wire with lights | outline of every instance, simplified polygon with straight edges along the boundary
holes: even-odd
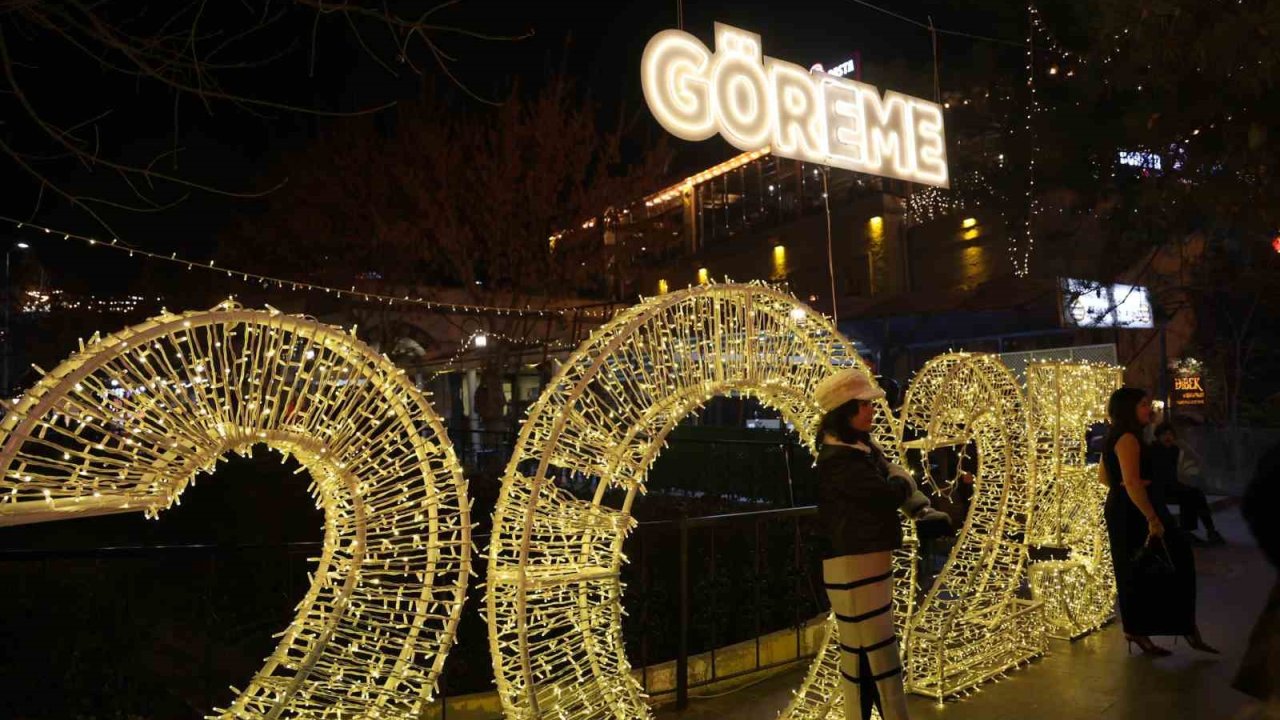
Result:
[[[1021,259],[1019,263],[1017,233],[1010,233],[1010,253],[1015,275],[1019,277],[1027,277],[1030,273],[1030,264],[1035,245],[1034,222],[1038,209],[1038,200],[1035,195],[1036,189],[1036,158],[1039,152],[1034,124],[1039,105],[1035,76],[1035,25],[1036,8],[1028,2],[1028,35],[1025,54],[1026,58],[1027,85],[1029,94],[1024,129],[1027,135],[1029,151],[1026,196],[1026,214],[1023,224]]]
[[[12,223],[18,230],[28,230],[63,239],[82,241],[95,248],[104,248],[184,267],[189,270],[202,270],[215,273],[222,273],[231,278],[286,290],[323,293],[339,298],[391,305],[407,305],[456,313],[487,314],[503,316],[526,316],[533,317],[570,316],[606,318],[612,313],[612,309],[593,306],[573,306],[541,309],[530,306],[519,307],[447,302],[408,295],[393,295],[356,290],[355,286],[345,289],[309,282],[273,276],[222,266],[213,261],[202,261],[179,257],[176,253],[164,254],[146,250],[126,243],[115,237],[107,241],[84,235],[56,229],[0,215],[0,220]]]

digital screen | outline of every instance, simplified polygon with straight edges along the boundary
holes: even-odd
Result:
[[[1155,153],[1130,151],[1121,151],[1119,154],[1119,163],[1123,165],[1159,171],[1163,169],[1162,164],[1162,158]]]
[[[1142,286],[1100,283],[1095,281],[1072,279],[1061,279],[1060,286],[1062,316],[1065,326],[1089,328],[1105,327],[1116,328],[1154,328],[1154,318],[1148,290]]]

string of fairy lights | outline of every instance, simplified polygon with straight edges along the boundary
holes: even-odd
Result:
[[[918,225],[959,214],[966,211],[975,211],[993,208],[1003,220],[1005,212],[997,189],[981,171],[975,169],[953,175],[951,188],[947,189],[932,187],[918,189],[905,199],[904,206],[906,211],[905,220],[908,225]]]
[[[1027,85],[1029,94],[1026,109],[1025,130],[1029,146],[1026,195],[1027,207],[1024,223],[1023,242],[1021,264],[1019,265],[1012,232],[1010,247],[1016,276],[1021,277],[1029,276],[1031,258],[1034,252],[1035,240],[1034,223],[1038,207],[1038,201],[1036,197],[1036,159],[1039,153],[1034,124],[1039,105],[1036,82],[1035,57],[1035,33],[1037,10],[1033,4],[1028,3],[1029,25],[1025,54],[1026,60]]]
[[[101,240],[95,237],[53,228],[0,215],[0,221],[11,223],[16,229],[43,236],[84,243],[91,247],[105,249],[174,265],[187,269],[223,274],[227,277],[278,289],[299,292],[321,293],[341,299],[398,306],[409,306],[462,314],[479,314],[503,316],[607,318],[614,310],[595,306],[569,306],[557,308],[535,308],[529,305],[519,307],[445,301],[407,294],[397,295],[360,290],[355,286],[342,288],[306,281],[263,274],[220,264],[215,260],[197,260],[180,256],[176,252],[165,254],[144,249],[115,238]]]
[[[649,299],[621,313],[586,340],[563,365],[531,409],[511,458],[493,517],[487,581],[487,607],[495,682],[507,717],[583,720],[605,717],[645,718],[653,716],[631,671],[622,637],[621,570],[624,540],[636,523],[630,510],[670,432],[690,413],[718,396],[733,392],[748,394],[777,409],[812,447],[821,411],[812,401],[814,386],[839,366],[861,366],[856,348],[826,318],[801,305],[794,297],[762,284],[707,284]],[[565,471],[597,478],[593,500],[580,500],[557,488],[552,479]],[[909,589],[898,597],[909,616],[912,583],[903,583]],[[882,423],[876,434],[891,437],[890,423]],[[624,493],[620,504],[610,489]]]
[[[517,351],[521,348],[535,348],[548,356],[562,352],[572,351],[575,346],[570,346],[576,338],[569,338],[570,345],[558,344],[533,345],[526,339],[517,338],[503,333],[485,329],[476,329],[458,343],[457,349],[451,357],[441,363],[437,362],[430,363],[431,368],[428,372],[431,377],[435,377],[468,367],[464,358],[476,351],[484,351],[489,348],[491,342],[498,340],[505,344],[505,352]]]
[[[567,360],[530,412],[505,478],[494,518],[487,585],[493,668],[500,698],[509,717],[650,717],[623,650],[619,578],[623,543],[635,523],[629,510],[673,426],[714,396],[745,392],[780,411],[810,444],[819,414],[807,395],[832,367],[858,363],[856,351],[823,317],[806,310],[791,297],[762,285],[706,285],[650,299],[625,311],[595,333]],[[890,454],[977,445],[975,497],[948,562],[923,600],[916,600],[910,551],[895,561],[895,597],[908,664],[907,689],[939,699],[964,695],[1045,652],[1047,602],[1066,613],[1080,606],[1079,591],[1089,590],[1089,603],[1107,600],[1105,583],[1082,586],[1080,573],[1040,574],[1042,600],[1020,600],[1016,594],[1027,573],[1026,542],[1007,539],[1022,534],[1035,512],[1037,458],[1065,457],[1030,433],[1025,392],[1006,365],[990,354],[952,353],[936,358],[913,379],[900,418],[883,413],[875,434]],[[830,633],[783,719],[826,720],[841,715],[837,656]],[[1088,368],[1037,390],[1042,406],[1075,412],[1080,382],[1098,375]],[[596,478],[595,496],[589,503],[557,489],[553,480],[562,471]],[[1070,524],[1099,521],[1095,512],[1057,515]],[[1070,532],[1095,537],[1097,528],[1072,528]],[[909,428],[919,437],[908,442],[902,434]],[[1075,421],[1051,417],[1057,428]]]

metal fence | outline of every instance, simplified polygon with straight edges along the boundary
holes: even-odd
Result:
[[[1000,353],[999,357],[1015,374],[1021,382],[1026,383],[1026,366],[1032,362],[1052,360],[1118,364],[1117,350],[1115,343],[1046,349],[1021,352]]]
[[[307,586],[319,542],[242,544],[142,540],[137,544],[69,549],[62,534],[26,536],[57,539],[35,549],[20,549],[18,528],[6,528],[0,547],[0,580],[7,589],[0,630],[0,717],[162,718],[198,715],[231,700],[229,685],[245,682],[259,667]],[[679,666],[677,694],[683,700],[692,689],[745,672],[739,663],[730,672],[716,665],[715,649],[755,639],[760,667],[759,637],[778,631],[795,631],[799,656],[801,627],[825,608],[819,561],[811,539],[812,507],[788,507],[793,500],[812,502],[812,460],[801,446],[780,436],[774,441],[676,441],[651,475],[652,489],[634,508],[641,522],[627,541],[628,564],[623,568],[626,648],[636,668],[674,661]],[[440,685],[441,698],[492,690],[492,675],[479,585],[470,592]],[[487,437],[480,444],[457,438],[463,460],[499,473],[509,453],[509,438]],[[469,473],[477,500],[474,519],[485,524],[499,485],[498,476]],[[481,526],[476,535],[475,578],[485,577],[488,538]],[[690,679],[688,657],[712,652],[712,673]],[[92,543],[94,520],[82,520],[64,527]],[[646,671],[640,678],[646,690],[663,692]],[[253,487],[257,475],[225,479]],[[116,527],[114,537],[131,537]],[[102,522],[127,522],[124,516]]]
[[[641,683],[646,693],[654,694],[648,670],[652,664],[675,659],[675,691],[677,707],[687,706],[690,690],[776,666],[762,661],[761,642],[767,634],[788,628],[794,634],[795,652],[792,660],[805,657],[802,634],[806,621],[826,609],[819,558],[812,545],[811,524],[817,516],[815,506],[800,507],[642,523],[629,542],[628,554],[633,561],[622,574],[627,587],[623,605],[637,622],[623,628],[629,655],[642,669]],[[717,649],[745,641],[754,641],[754,661],[749,667],[726,671],[717,666]],[[704,653],[710,653],[710,671],[701,679],[690,682],[689,657]]]
[[[77,550],[0,550],[0,574],[11,596],[1,629],[6,645],[0,706],[5,716],[170,717],[223,705],[232,697],[226,686],[251,676],[304,589],[318,542],[264,546],[177,545],[108,547]],[[690,689],[743,674],[716,672],[715,648],[756,638],[756,669],[760,668],[759,637],[788,627],[796,632],[796,657],[801,655],[801,630],[806,620],[823,610],[825,601],[808,528],[816,509],[802,508],[644,522],[628,540],[624,603],[630,620],[623,629],[628,653],[639,668],[675,659],[677,666],[677,697],[685,703]],[[441,707],[451,695],[489,691],[492,679],[480,592],[472,591],[464,607],[459,634],[440,683]],[[689,683],[687,658],[711,651],[712,675],[704,681]],[[484,578],[486,535],[477,537],[477,577]],[[649,675],[642,673],[642,685],[651,690]]]

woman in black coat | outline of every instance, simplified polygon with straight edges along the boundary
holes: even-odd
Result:
[[[818,461],[819,523],[830,546],[823,563],[824,584],[838,623],[845,719],[854,720],[870,718],[872,705],[878,705],[883,720],[904,720],[908,717],[892,608],[893,590],[892,551],[902,545],[899,507],[914,515],[927,508],[927,500],[917,490],[907,471],[890,464],[869,436],[875,413],[875,400],[885,395],[866,373],[854,368],[838,372],[817,385],[816,399],[823,412]]]
[[[1144,390],[1125,386],[1115,391],[1109,400],[1108,411],[1111,427],[1104,443],[1099,479],[1109,488],[1104,511],[1116,579],[1120,616],[1126,639],[1150,656],[1169,656],[1170,651],[1152,643],[1151,635],[1183,635],[1194,649],[1217,654],[1201,637],[1195,621],[1196,581],[1194,558],[1189,542],[1177,527],[1166,505],[1163,486],[1151,483],[1149,465],[1140,438],[1151,417],[1151,399]],[[1173,572],[1165,574],[1142,572],[1134,558],[1145,545],[1172,562]]]

